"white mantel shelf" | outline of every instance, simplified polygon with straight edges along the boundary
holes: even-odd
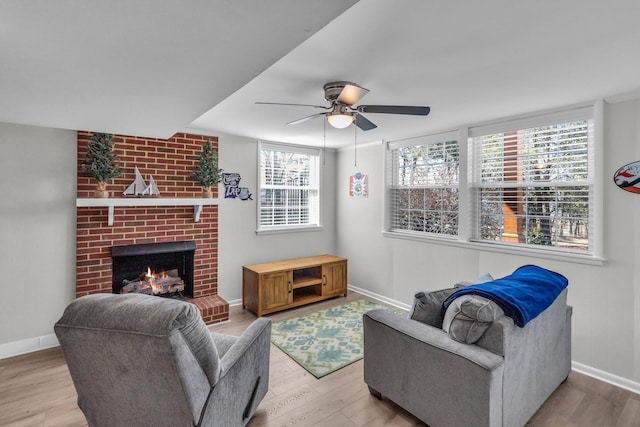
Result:
[[[194,206],[194,222],[199,222],[200,218],[200,214],[204,205],[216,205],[220,202],[218,198],[174,198],[152,197],[131,197],[127,198],[76,198],[76,207],[108,207],[108,225],[112,227],[114,216],[114,207],[147,206]]]

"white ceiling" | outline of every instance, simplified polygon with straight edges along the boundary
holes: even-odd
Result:
[[[640,23],[640,3],[636,0],[543,0],[524,2],[509,0],[461,1],[421,0],[361,0],[349,8],[354,1],[325,0],[223,1],[79,1],[14,1],[0,2],[0,121],[75,129],[163,137],[188,129],[218,135],[232,134],[251,138],[322,146],[324,121],[319,119],[288,127],[285,123],[319,111],[308,107],[255,105],[255,101],[324,105],[322,85],[335,80],[349,80],[371,90],[359,104],[428,105],[432,109],[428,117],[366,114],[379,128],[357,134],[357,142],[390,140],[447,130],[453,127],[604,98],[640,94]],[[337,147],[354,143],[354,125],[342,131],[326,127],[326,146]]]
[[[13,123],[168,138],[236,91],[352,5],[358,0],[187,0],[1,0],[0,5],[0,121]]]

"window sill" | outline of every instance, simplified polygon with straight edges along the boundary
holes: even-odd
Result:
[[[437,244],[458,247],[468,249],[472,249],[521,256],[532,257],[551,260],[598,266],[603,266],[605,261],[604,258],[586,254],[581,254],[571,253],[560,250],[544,250],[527,247],[520,247],[513,245],[494,244],[481,242],[469,241],[460,241],[457,237],[437,236],[425,236],[420,233],[406,232],[397,232],[383,231],[383,237],[425,242],[423,243]]]
[[[322,231],[324,226],[318,225],[304,225],[302,226],[288,226],[267,228],[263,228],[256,230],[256,235],[264,235],[286,233],[305,232],[309,232]]]

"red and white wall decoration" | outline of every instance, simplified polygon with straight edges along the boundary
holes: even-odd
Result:
[[[350,176],[349,183],[349,196],[352,198],[368,198],[368,175],[358,172],[354,175]]]

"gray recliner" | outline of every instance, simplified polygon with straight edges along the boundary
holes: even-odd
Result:
[[[567,289],[563,290],[549,307],[523,327],[519,327],[496,306],[486,305],[497,313],[495,318],[483,325],[476,321],[467,333],[480,325],[487,328],[482,337],[472,344],[461,342],[442,329],[441,302],[454,289],[433,292],[439,300],[431,307],[438,312],[420,314],[421,321],[380,309],[370,311],[364,314],[364,379],[373,395],[379,398],[387,397],[432,427],[487,426],[522,427],[551,394],[569,375],[571,368],[571,322],[572,308],[567,305]],[[419,293],[425,303],[431,296]]]
[[[243,426],[247,423],[268,390],[271,320],[264,318],[257,319],[238,337],[213,333],[208,330],[195,306],[187,302],[139,294],[97,294],[79,298],[71,303],[54,327],[78,395],[78,404],[91,427],[184,426]]]

